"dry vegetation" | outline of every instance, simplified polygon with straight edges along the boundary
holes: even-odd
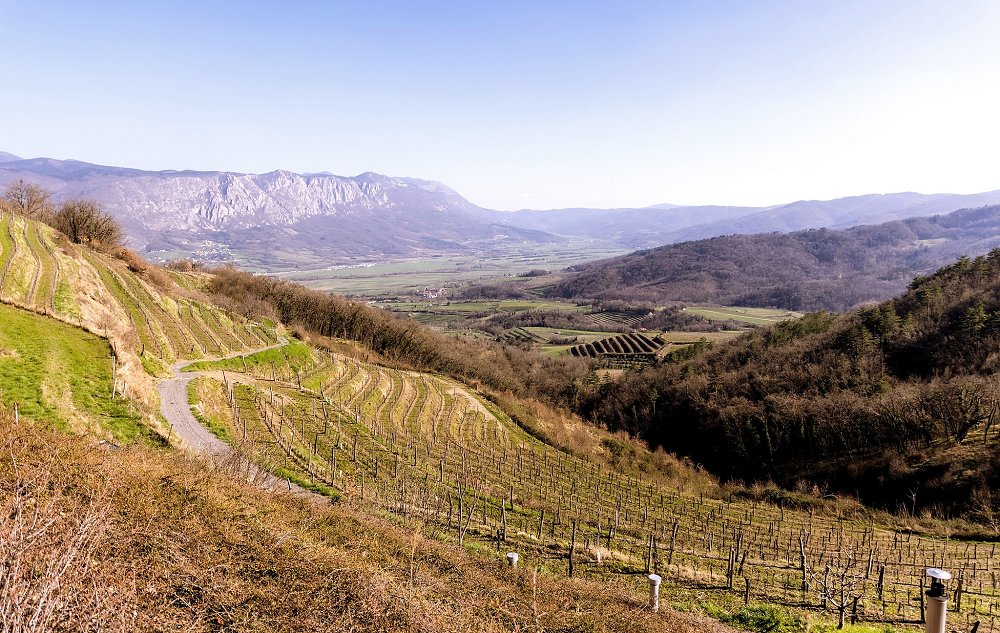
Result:
[[[347,505],[329,505],[265,492],[238,480],[239,463],[212,467],[181,456],[134,446],[115,451],[92,440],[44,432],[29,424],[16,426],[5,413],[0,418],[0,500],[0,613],[7,631],[227,631],[319,631],[323,630],[410,631],[723,631],[729,629],[701,618],[670,612],[651,614],[634,595],[587,582],[562,580],[504,567],[498,557],[488,561],[421,535],[419,524],[394,524]]]

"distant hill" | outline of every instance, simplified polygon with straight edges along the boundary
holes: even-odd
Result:
[[[884,299],[902,291],[915,275],[927,273],[961,255],[980,255],[1000,245],[1000,206],[959,210],[946,215],[910,219],[842,230],[824,229],[756,235],[735,235],[680,243],[578,266],[555,285],[545,290],[548,295],[570,299],[612,299],[669,302],[673,301],[784,308],[794,310],[841,310],[868,301]]]
[[[898,510],[900,505],[911,511],[910,495],[916,494],[915,508],[936,507],[939,514],[992,512],[1000,477],[995,460],[1000,418],[1000,249],[984,257],[967,258],[914,281],[908,291],[891,301],[846,314],[813,313],[803,318],[752,332],[738,339],[641,372],[630,373],[590,394],[581,412],[614,430],[624,430],[646,438],[651,444],[686,456],[725,476],[747,480],[773,480],[784,485],[808,484],[861,495],[864,502]]]
[[[638,208],[598,209],[576,208],[543,211],[525,210],[514,212],[510,220],[511,224],[571,237],[608,241],[632,248],[657,246],[676,241],[673,236],[678,231],[699,226],[705,223],[725,223],[760,212],[760,207],[691,206],[657,205],[652,207]]]
[[[321,174],[300,175],[285,170],[259,174],[185,171],[149,171],[96,165],[79,161],[39,159],[0,161],[0,187],[21,177],[53,191],[58,199],[85,197],[98,200],[123,223],[133,247],[162,258],[193,256],[203,259],[234,260],[266,269],[303,265],[314,266],[357,258],[432,256],[436,254],[476,253],[502,247],[552,242],[555,238],[540,231],[500,225],[505,215],[477,207],[441,183],[367,173],[352,178]]]
[[[963,208],[1000,204],[1000,190],[972,195],[903,193],[863,195],[824,201],[801,201],[767,207],[729,206],[686,206],[662,204],[649,207],[602,210],[586,209],[566,209],[547,211],[522,210],[514,213],[511,224],[566,236],[612,241],[631,248],[649,248],[667,244],[733,234],[754,234],[778,231],[785,232],[813,228],[840,228],[950,212]]]

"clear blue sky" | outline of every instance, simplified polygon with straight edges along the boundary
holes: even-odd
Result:
[[[365,171],[440,180],[480,205],[505,209],[571,206],[640,206],[662,202],[759,204],[901,190],[969,192],[1000,189],[1000,3],[995,0],[932,1],[918,0],[574,2],[379,2],[58,2],[0,0],[0,149],[27,157],[44,156],[150,169],[185,168],[261,172],[278,168],[352,175]]]

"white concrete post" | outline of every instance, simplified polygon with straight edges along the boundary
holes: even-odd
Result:
[[[660,576],[656,574],[648,574],[649,590],[649,607],[654,613],[658,612],[659,606],[659,588],[662,580]]]
[[[509,552],[505,555],[509,566],[513,568],[516,568],[518,564],[519,554],[515,552]]]

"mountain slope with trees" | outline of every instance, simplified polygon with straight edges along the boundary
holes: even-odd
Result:
[[[912,282],[908,291],[895,299],[843,315],[820,312],[752,332],[730,343],[690,351],[687,358],[628,375],[595,391],[581,408],[585,415],[610,427],[641,436],[653,445],[686,455],[726,477],[753,480],[773,479],[786,486],[817,485],[858,495],[866,502],[896,509],[899,504],[920,507],[993,517],[1000,472],[995,466],[1000,437],[1000,248],[975,259],[965,258]]]
[[[867,301],[885,299],[903,290],[914,275],[927,273],[961,255],[980,255],[1000,245],[1000,206],[958,210],[950,214],[855,227],[844,230],[823,229],[756,235],[733,235],[671,245],[574,267],[569,274],[545,291],[549,296],[570,299],[612,299],[640,301],[703,303],[781,308],[793,310],[842,310]]]

